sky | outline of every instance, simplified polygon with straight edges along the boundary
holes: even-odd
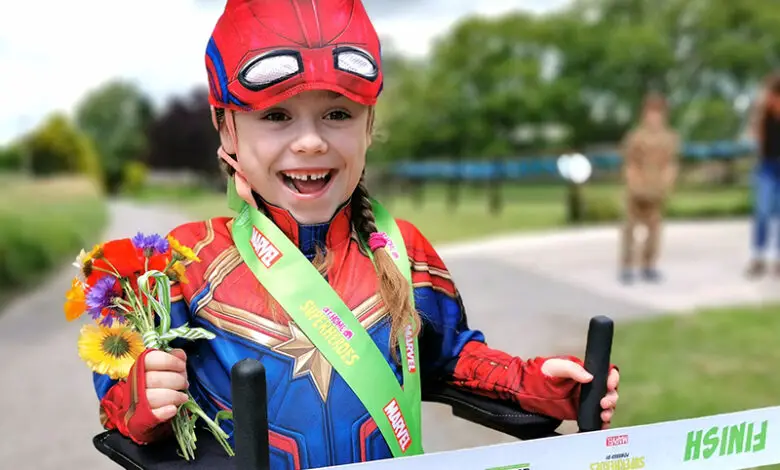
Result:
[[[205,46],[215,23],[224,8],[224,0],[137,0],[121,3],[126,7],[120,8],[117,2],[102,0],[40,0],[36,2],[1,2],[0,15],[0,145],[6,144],[17,135],[34,127],[48,114],[54,111],[70,112],[89,90],[117,77],[134,80],[160,105],[170,95],[185,92],[195,86],[206,86],[204,58]],[[566,5],[567,0],[409,0],[363,0],[379,34],[390,39],[401,53],[417,56],[426,54],[433,39],[444,32],[462,16],[473,13],[495,15],[518,9],[540,13],[545,13]]]

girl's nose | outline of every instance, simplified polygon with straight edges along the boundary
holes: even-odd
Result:
[[[320,155],[326,153],[328,149],[328,145],[316,128],[316,126],[308,126],[292,143],[291,148],[294,153],[302,155]]]

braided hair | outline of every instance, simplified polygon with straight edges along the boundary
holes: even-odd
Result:
[[[390,316],[390,348],[393,359],[398,360],[397,351],[399,333],[408,326],[412,326],[412,335],[417,336],[421,322],[419,315],[411,299],[411,287],[405,277],[398,269],[387,250],[380,248],[373,251],[376,272],[379,279],[379,290],[380,296]],[[364,173],[352,196],[350,203],[352,222],[355,229],[362,238],[366,240],[374,233],[378,231],[376,224],[371,202],[365,183],[365,175]]]

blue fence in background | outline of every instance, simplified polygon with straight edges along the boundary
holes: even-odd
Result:
[[[443,160],[435,160],[415,162],[405,162],[396,165],[391,172],[394,176],[407,179],[430,180],[448,180],[452,179],[469,180],[490,180],[495,179],[516,180],[528,178],[558,177],[557,159],[559,155],[550,156],[511,158],[490,161],[472,160],[451,161]],[[720,141],[701,143],[692,142],[684,144],[681,150],[681,158],[687,161],[701,162],[732,159],[754,152],[754,146],[751,142],[739,141]],[[622,157],[616,152],[597,152],[586,155],[593,166],[594,175],[600,172],[611,172],[620,168]]]

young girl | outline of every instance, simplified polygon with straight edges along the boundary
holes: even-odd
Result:
[[[186,224],[173,230],[171,235],[194,250],[200,260],[187,265],[187,282],[174,285],[174,327],[185,322],[215,332],[216,339],[187,342],[175,352],[147,351],[138,358],[127,380],[116,382],[98,374],[95,379],[103,424],[142,444],[171,437],[169,422],[189,391],[209,415],[231,408],[230,373],[234,363],[248,357],[261,359],[267,371],[272,469],[301,469],[343,464],[421,453],[420,414],[420,382],[448,381],[475,393],[515,401],[526,410],[562,419],[576,419],[580,384],[592,379],[575,357],[522,359],[488,348],[482,333],[468,327],[460,296],[444,264],[426,238],[411,223],[391,218],[369,198],[364,182],[365,156],[371,140],[375,104],[383,84],[378,38],[360,0],[229,0],[208,44],[206,58],[214,122],[223,143],[219,153],[230,173],[230,204],[239,215]],[[618,373],[612,369],[601,417],[608,426],[617,400]]]

